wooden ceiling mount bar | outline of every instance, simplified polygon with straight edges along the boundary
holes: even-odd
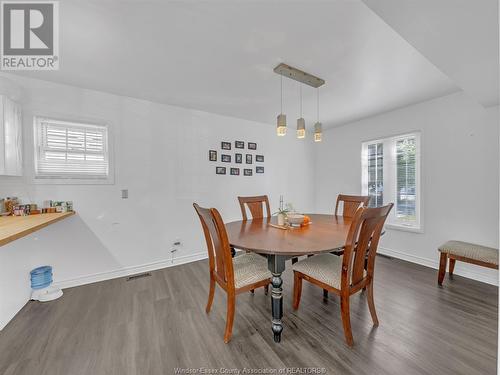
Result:
[[[325,84],[324,80],[308,73],[288,65],[283,63],[281,63],[274,68],[274,72],[283,76],[297,81],[308,85],[312,87],[317,88]]]

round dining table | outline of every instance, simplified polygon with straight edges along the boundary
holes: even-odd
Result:
[[[273,274],[272,281],[271,301],[272,305],[272,330],[275,342],[280,342],[283,329],[282,320],[283,315],[282,288],[283,282],[281,276],[285,269],[285,260],[299,256],[339,251],[343,250],[352,219],[341,216],[318,214],[308,214],[311,220],[309,225],[301,227],[284,229],[277,227],[277,217],[236,221],[225,224],[230,244],[233,248],[254,252],[267,258],[269,271]]]

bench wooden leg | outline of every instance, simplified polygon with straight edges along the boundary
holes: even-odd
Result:
[[[440,258],[440,263],[438,275],[438,284],[441,285],[442,285],[446,271],[447,261],[447,254],[442,252],[441,251]]]
[[[453,274],[455,266],[456,259],[450,258],[449,261],[449,276],[451,277]]]

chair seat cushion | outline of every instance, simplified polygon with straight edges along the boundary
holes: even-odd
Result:
[[[300,272],[310,277],[337,289],[340,289],[341,285],[341,276],[343,257],[327,253],[325,254],[321,254],[306,258],[305,260],[300,261],[293,265],[293,270]]]
[[[499,256],[498,253],[498,249],[483,246],[465,242],[459,241],[449,241],[439,247],[439,251],[445,253],[488,263],[498,265],[498,260]]]
[[[233,263],[235,286],[237,289],[263,280],[270,279],[272,275],[267,266],[267,259],[255,253],[244,253],[233,258]]]

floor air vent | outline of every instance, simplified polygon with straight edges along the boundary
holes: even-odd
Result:
[[[153,275],[149,272],[145,273],[130,276],[126,278],[126,281],[131,281],[143,278],[152,276]]]

